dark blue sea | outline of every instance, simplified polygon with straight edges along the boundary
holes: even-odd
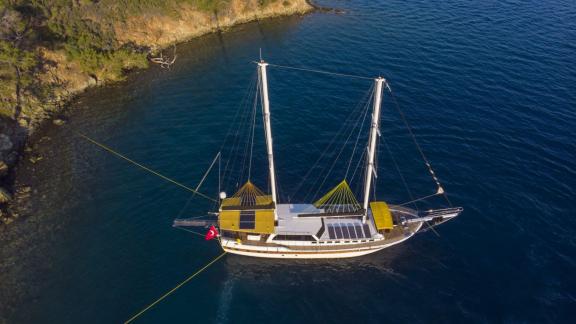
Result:
[[[392,248],[357,259],[314,261],[277,261],[228,255],[137,319],[136,323],[415,323],[572,323],[576,322],[576,103],[576,3],[572,0],[445,0],[439,1],[359,0],[319,2],[323,5],[344,9],[344,14],[318,13],[245,24],[221,34],[209,35],[178,46],[178,60],[171,70],[155,67],[132,74],[126,82],[90,90],[73,102],[66,116],[67,125],[43,129],[34,143],[42,161],[21,163],[17,187],[32,186],[31,198],[20,207],[21,218],[0,232],[0,323],[118,323],[126,320],[221,253],[217,243],[171,227],[174,218],[206,215],[212,204],[195,198],[184,208],[191,193],[139,169],[76,136],[77,130],[172,178],[194,188],[218,151],[253,78],[260,47],[265,59],[275,64],[306,67],[348,74],[386,77],[418,140],[454,205],[466,208],[460,217]],[[371,80],[343,78],[270,67],[270,95],[278,180],[282,201],[303,199],[294,189],[371,86]],[[414,196],[425,196],[437,190],[391,101],[384,97],[382,132]],[[380,152],[377,195],[390,203],[402,203],[410,199],[387,152]],[[267,173],[262,138],[257,136],[252,179],[265,190]],[[209,177],[202,190],[216,196],[216,180]],[[326,184],[327,189],[341,180],[337,172]]]

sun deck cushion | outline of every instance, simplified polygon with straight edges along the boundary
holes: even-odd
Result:
[[[377,230],[386,230],[393,229],[393,223],[392,216],[390,210],[388,206],[385,202],[371,202],[370,205],[372,213]]]

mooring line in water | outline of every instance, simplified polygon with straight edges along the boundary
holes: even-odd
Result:
[[[209,263],[199,270],[190,276],[185,280],[169,291],[152,303],[146,307],[138,313],[123,323],[127,324],[132,322],[148,310],[170,295],[195,277],[206,269],[225,255],[228,252],[224,252]]]
[[[149,172],[161,178],[178,186],[194,193],[204,198],[212,201],[217,202],[218,201],[198,191],[178,182],[163,175],[123,155],[119,153],[107,146],[79,132],[74,132],[79,136],[101,148],[139,167],[144,170]]]

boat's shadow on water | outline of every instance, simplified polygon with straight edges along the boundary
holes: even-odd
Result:
[[[319,273],[323,274],[323,280],[329,280],[344,275],[350,274],[350,272],[375,271],[386,273],[394,274],[393,266],[395,261],[400,257],[402,257],[410,250],[402,246],[397,246],[371,255],[351,258],[331,259],[281,259],[257,258],[234,255],[228,255],[225,261],[227,270],[231,277],[241,279],[254,279],[263,278],[274,274],[281,273],[285,276],[292,274],[296,276],[304,276],[309,274],[313,275]]]
[[[281,305],[294,301],[298,306],[292,312],[303,312],[310,307],[316,309],[324,308],[329,309],[336,305],[324,299],[326,292],[330,290],[333,297],[351,300],[364,300],[369,295],[377,294],[379,289],[373,282],[386,282],[389,288],[412,289],[418,288],[416,284],[412,283],[397,265],[412,256],[411,248],[403,246],[396,246],[367,256],[338,259],[272,259],[248,257],[237,255],[227,255],[223,262],[226,274],[220,285],[217,315],[217,322],[227,322],[234,318],[235,310],[240,300],[254,300],[256,308],[270,312],[281,311]],[[371,278],[368,280],[358,280],[358,278]],[[346,311],[344,307],[335,312]],[[265,300],[258,297],[266,295]],[[373,283],[367,286],[366,282]]]

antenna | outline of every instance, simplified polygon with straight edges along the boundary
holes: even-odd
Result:
[[[259,56],[261,63],[262,61],[262,48],[259,48]]]

